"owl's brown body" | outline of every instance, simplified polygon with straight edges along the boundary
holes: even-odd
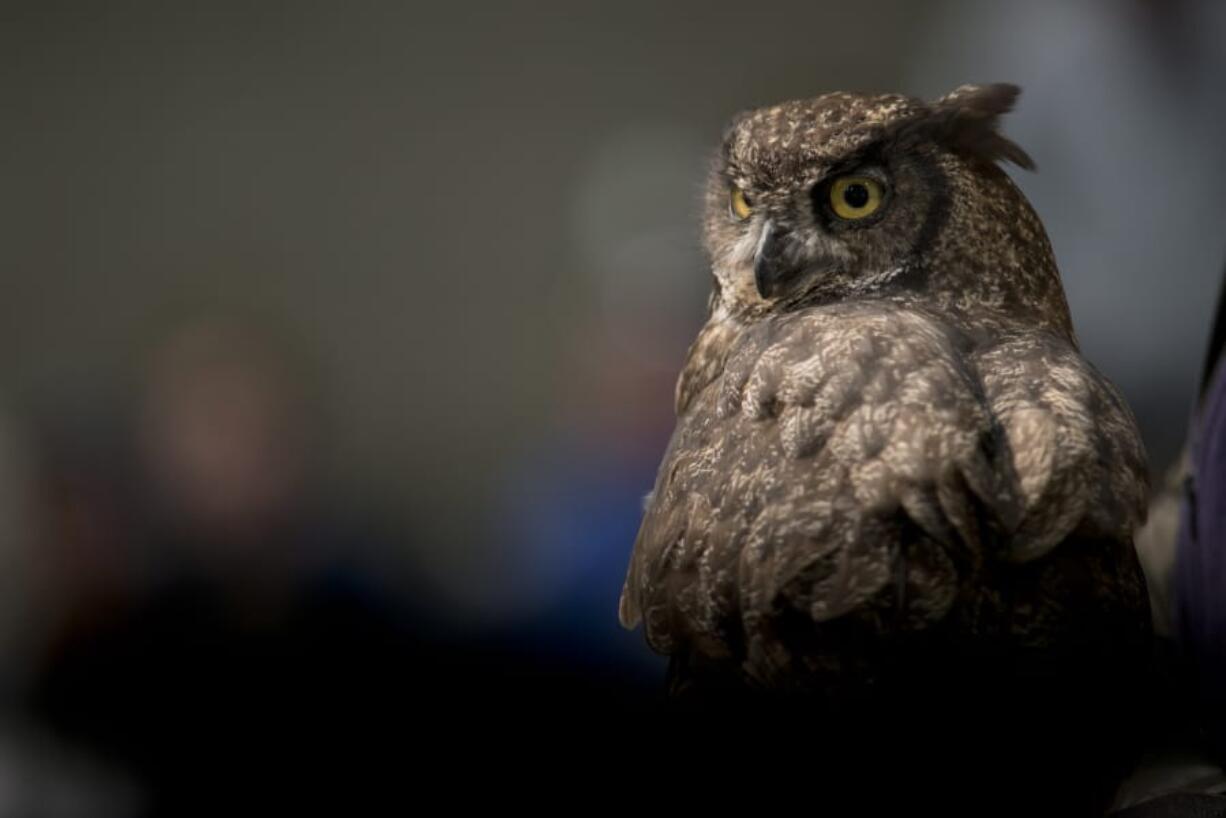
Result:
[[[678,421],[637,538],[622,600],[622,623],[643,626],[650,646],[673,657],[671,691],[681,697],[731,690],[807,696],[837,709],[852,701],[871,711],[881,690],[902,696],[922,690],[928,704],[949,709],[949,723],[993,719],[992,707],[1031,718],[1057,703],[1086,715],[1086,731],[1128,722],[1120,709],[1143,670],[1149,632],[1147,597],[1131,534],[1144,516],[1148,469],[1133,417],[1117,390],[1080,356],[1052,254],[1040,221],[995,160],[1030,161],[994,129],[1016,93],[1009,85],[962,89],[931,105],[901,97],[834,95],[753,112],[735,121],[712,177],[705,234],[716,283],[710,318],[691,349],[676,392]],[[844,222],[821,208],[829,176],[872,173],[885,188],[883,212],[867,224]],[[729,216],[723,201],[730,186],[754,203],[751,217]],[[785,277],[761,256],[776,232],[784,234]]]

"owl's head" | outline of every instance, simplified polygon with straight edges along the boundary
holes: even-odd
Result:
[[[1032,169],[1027,153],[997,132],[999,116],[1010,109],[1020,89],[1011,85],[964,86],[930,104],[905,96],[837,93],[746,112],[733,119],[716,160],[707,192],[705,241],[717,282],[716,306],[734,314],[757,315],[804,304],[905,291],[934,298],[942,309],[1038,318],[1071,335],[1063,293],[1044,229],[1022,195],[997,164],[1003,159]]]

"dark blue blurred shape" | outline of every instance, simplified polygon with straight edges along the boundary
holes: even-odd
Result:
[[[571,439],[568,445],[544,453],[520,473],[521,480],[510,487],[508,501],[513,529],[513,551],[540,554],[542,558],[524,566],[523,571],[549,571],[538,583],[550,599],[522,626],[521,637],[539,649],[558,651],[567,661],[604,667],[623,676],[627,682],[662,685],[664,660],[649,653],[641,633],[624,631],[617,619],[618,604],[629,553],[641,520],[643,496],[654,481],[655,458],[614,450],[589,440]]]
[[[1202,398],[1190,435],[1190,473],[1185,488],[1174,578],[1179,634],[1196,679],[1204,715],[1219,764],[1226,760],[1226,367],[1222,363],[1223,342],[1226,337],[1226,291],[1221,298],[1207,362]]]

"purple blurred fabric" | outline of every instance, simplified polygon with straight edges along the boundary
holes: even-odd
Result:
[[[1174,578],[1177,627],[1185,652],[1193,667],[1201,696],[1201,704],[1219,760],[1226,759],[1226,367],[1219,362],[1205,392],[1198,415],[1194,418],[1190,440],[1190,472],[1183,500]]]

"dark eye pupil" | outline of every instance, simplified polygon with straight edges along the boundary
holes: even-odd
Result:
[[[863,207],[869,202],[870,196],[868,189],[865,185],[858,183],[854,183],[847,186],[843,193],[843,197],[846,204],[853,208],[858,209]]]

